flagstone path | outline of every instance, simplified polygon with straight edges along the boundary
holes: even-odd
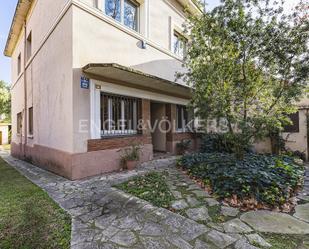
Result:
[[[219,202],[200,189],[194,182],[175,168],[175,158],[158,160],[147,163],[135,171],[118,173],[94,177],[79,181],[70,181],[22,161],[13,158],[4,152],[0,152],[0,156],[30,180],[42,188],[63,208],[72,216],[72,238],[71,245],[73,249],[106,249],[129,248],[188,249],[221,248],[247,249],[266,248],[271,246],[256,232],[267,223],[257,222],[262,215],[256,211],[242,214],[236,209],[228,207],[220,207]],[[112,187],[137,175],[142,175],[154,170],[159,171],[168,171],[167,183],[176,199],[172,206],[177,211],[173,212],[165,209],[155,207],[146,202]],[[294,229],[304,234],[309,234],[308,212],[306,204],[298,206],[294,216],[284,215],[284,219],[277,218],[278,226],[283,227],[287,224],[279,224],[289,219]],[[300,197],[304,202],[307,198],[309,191],[309,178],[306,187]],[[268,212],[267,214],[272,218],[276,217],[277,213]]]

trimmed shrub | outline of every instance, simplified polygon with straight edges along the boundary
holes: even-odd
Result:
[[[181,166],[188,170],[189,174],[200,179],[206,184],[210,186],[214,194],[222,198],[228,198],[236,195],[238,199],[254,198],[259,203],[266,204],[272,206],[280,206],[287,202],[295,193],[299,188],[303,182],[304,172],[304,167],[295,163],[293,158],[286,156],[274,156],[251,154],[249,153],[245,155],[243,160],[237,160],[234,154],[222,153],[200,153],[198,154],[186,155],[178,162]]]

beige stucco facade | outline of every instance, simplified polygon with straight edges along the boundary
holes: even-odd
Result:
[[[176,144],[183,139],[193,140],[192,149],[197,148],[199,143],[196,134],[176,131],[174,122],[177,118],[177,106],[184,106],[190,101],[191,91],[181,80],[176,81],[175,74],[185,70],[182,66],[182,58],[173,53],[173,32],[182,33],[182,25],[186,20],[188,14],[183,10],[188,9],[190,15],[200,14],[199,9],[191,0],[137,0],[139,5],[138,32],[129,28],[105,14],[103,1],[87,0],[34,0],[32,1],[18,1],[18,4],[5,51],[5,55],[10,56],[12,60],[12,152],[14,156],[30,160],[42,167],[71,179],[77,179],[120,169],[121,150],[136,142],[142,145],[140,160],[141,162],[153,159],[154,150],[176,153]],[[105,137],[101,135],[102,109],[102,93],[139,99],[140,120],[151,123],[155,119],[167,119],[174,124],[171,131],[165,134],[150,129],[147,125],[140,133],[129,136]],[[288,145],[293,149],[308,151],[307,140],[301,140],[306,135],[303,126],[298,134],[292,134],[288,138],[296,140]],[[89,89],[81,88],[81,77],[89,78]],[[267,153],[269,146],[266,141],[256,148]],[[33,108],[33,117],[30,123],[30,108]],[[29,37],[31,37],[31,55],[29,51]],[[302,111],[300,124],[304,122]],[[18,124],[18,116],[22,121]]]
[[[199,10],[191,0],[182,1],[172,0],[139,0],[139,31],[134,31],[103,13],[103,1],[83,0],[82,0],[35,0],[28,2],[19,1],[5,52],[12,60],[12,154],[17,157],[27,158],[40,166],[72,179],[76,179],[119,169],[121,143],[115,140],[114,144],[120,144],[118,149],[110,145],[111,141],[100,137],[100,96],[101,92],[142,99],[142,119],[150,119],[151,104],[155,102],[162,104],[161,110],[165,110],[165,105],[175,109],[177,105],[186,105],[189,100],[190,91],[178,86],[184,82],[175,82],[175,72],[183,72],[182,59],[172,52],[173,31],[182,32],[182,25],[186,19],[185,8],[189,6],[190,14],[198,14]],[[164,85],[174,87],[175,93],[154,89],[146,80],[138,88],[125,81],[120,81],[83,72],[83,68],[90,63],[114,63],[146,74],[162,80]],[[139,137],[130,138],[134,140],[143,141],[141,161],[151,160],[153,153],[153,142],[149,131],[144,131]],[[81,77],[87,77],[90,81],[89,89],[81,89]],[[29,108],[33,108],[33,131],[30,135]],[[170,146],[160,146],[175,152],[175,141],[166,141]],[[31,34],[31,55],[27,54],[29,34]],[[18,113],[22,116],[22,127],[18,129]],[[179,94],[186,92],[186,96]],[[21,67],[20,73],[17,67]]]

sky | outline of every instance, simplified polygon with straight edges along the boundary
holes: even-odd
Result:
[[[1,1],[0,8],[0,80],[3,80],[8,83],[11,83],[11,71],[10,58],[4,56],[3,54],[7,38],[11,24],[12,19],[15,11],[16,3],[17,5],[17,0],[4,0],[6,1]]]
[[[11,82],[11,71],[10,58],[4,56],[3,53],[5,46],[11,23],[15,11],[16,3],[17,5],[17,0],[4,0],[0,5],[0,80],[4,80],[6,82],[10,84]],[[206,0],[206,1],[208,5],[208,9],[211,9],[216,6],[220,3],[220,0]],[[288,9],[291,9],[295,4],[296,0],[286,0],[286,6],[284,6]]]

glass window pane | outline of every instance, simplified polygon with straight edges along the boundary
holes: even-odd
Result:
[[[125,0],[124,3],[124,25],[132,29],[137,31],[137,21],[138,9],[137,5],[136,5],[130,1],[129,0]]]
[[[105,14],[109,16],[110,16],[118,21],[121,21],[121,0],[105,0]]]
[[[185,38],[182,37],[182,36],[175,32],[174,34],[173,41],[173,50],[174,54],[175,54],[181,57],[184,57],[186,47],[186,43]]]

